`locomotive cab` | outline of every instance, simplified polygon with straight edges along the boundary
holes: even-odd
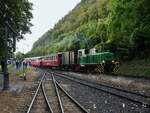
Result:
[[[104,68],[104,72],[115,72],[119,71],[119,62],[116,62],[115,59],[114,54],[110,52],[104,52],[100,55],[101,57],[100,58],[101,64]]]
[[[114,59],[114,54],[109,52],[103,52],[105,53],[101,54],[101,59],[102,63],[101,63],[103,67],[104,65],[104,72],[112,72],[113,71],[113,67],[114,67],[112,62]]]

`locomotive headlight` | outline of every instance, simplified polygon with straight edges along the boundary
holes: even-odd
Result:
[[[103,63],[105,63],[104,59],[102,62]]]
[[[119,62],[116,62],[116,66],[119,67]]]
[[[113,59],[112,63],[116,62],[114,61]]]

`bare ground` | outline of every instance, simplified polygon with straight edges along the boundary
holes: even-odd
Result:
[[[24,113],[28,108],[30,104],[32,97],[34,93],[34,91],[32,94],[32,92],[34,88],[37,84],[36,85],[35,79],[38,75],[38,72],[33,69],[30,69],[32,70],[25,75],[27,75],[27,79],[25,82],[20,76],[14,77],[10,76],[10,84],[14,85],[18,84],[16,85],[24,85],[24,86],[19,94],[15,92],[5,92],[1,91],[0,94],[0,113]]]

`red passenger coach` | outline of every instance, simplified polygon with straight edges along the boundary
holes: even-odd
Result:
[[[28,64],[35,66],[41,66],[41,57],[32,57],[34,58],[30,58],[30,63]]]
[[[43,56],[42,59],[42,64],[40,65],[44,66],[48,66],[55,67],[60,66],[61,57],[57,54],[50,54],[52,55]]]

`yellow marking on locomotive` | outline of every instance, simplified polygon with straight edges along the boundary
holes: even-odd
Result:
[[[113,72],[118,72],[119,71],[119,67],[117,67],[115,66],[113,70]]]
[[[104,73],[104,67],[100,65],[97,65],[97,68],[100,73]]]

